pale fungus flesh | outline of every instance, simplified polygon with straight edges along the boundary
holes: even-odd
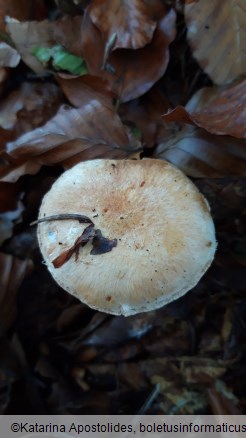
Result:
[[[216,248],[215,230],[208,203],[192,182],[178,169],[164,160],[147,159],[139,160],[109,160],[99,159],[82,162],[62,174],[44,197],[40,210],[39,219],[60,215],[76,214],[88,218],[87,224],[74,219],[44,221],[38,224],[38,240],[44,260],[52,276],[61,287],[89,306],[100,311],[116,315],[130,315],[156,309],[182,296],[196,285],[212,262]]]

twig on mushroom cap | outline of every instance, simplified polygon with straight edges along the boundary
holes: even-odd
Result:
[[[78,259],[79,251],[79,246],[83,247],[91,240],[93,248],[89,254],[95,255],[99,255],[108,252],[112,251],[113,248],[117,246],[117,239],[113,239],[111,240],[107,238],[103,237],[101,232],[99,229],[95,230],[94,228],[94,224],[91,224],[86,227],[81,236],[77,238],[72,247],[61,254],[55,259],[52,262],[55,268],[59,268],[70,259],[74,252],[75,254],[75,261],[79,260]]]
[[[69,214],[61,214],[53,215],[41,218],[37,220],[30,223],[30,227],[31,226],[44,222],[48,221],[63,220],[72,220],[70,219],[78,220],[79,223],[89,223],[94,225],[92,220],[86,216],[78,214],[71,214],[67,213]]]
[[[52,262],[55,268],[59,268],[60,267],[71,258],[74,252],[75,254],[75,261],[77,261],[79,252],[79,247],[82,246],[82,247],[88,242],[95,236],[95,231],[94,226],[95,225],[91,224],[86,227],[81,236],[78,237],[75,241],[73,246],[61,254],[57,257]]]
[[[41,218],[31,223],[30,222],[30,226],[44,222],[49,221],[74,219],[79,221],[79,223],[90,223],[83,232],[75,241],[72,247],[62,253],[52,261],[55,268],[59,268],[70,259],[74,252],[75,254],[75,261],[79,260],[78,259],[79,251],[79,246],[83,247],[87,243],[92,240],[93,249],[91,250],[91,254],[96,255],[102,254],[110,251],[117,246],[117,239],[110,239],[103,237],[101,232],[99,229],[95,230],[94,228],[94,224],[91,219],[86,216],[78,214],[58,214]]]

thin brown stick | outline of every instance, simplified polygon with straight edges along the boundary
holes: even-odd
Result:
[[[93,224],[93,221],[89,218],[86,216],[78,214],[58,214],[56,215],[55,215],[44,217],[30,223],[30,227],[31,226],[44,222],[48,221],[63,220],[78,220],[79,223],[86,223]]]

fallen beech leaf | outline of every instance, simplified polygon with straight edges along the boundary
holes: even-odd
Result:
[[[55,45],[51,47],[46,47],[38,46],[34,48],[33,53],[36,58],[46,67],[50,61],[55,70],[63,70],[68,72],[74,75],[83,75],[87,73],[87,69],[83,58],[73,55],[60,45]]]
[[[27,171],[34,173],[40,168],[42,164],[49,165],[58,163],[68,167],[84,159],[90,159],[102,157],[115,158],[124,158],[141,149],[139,141],[131,139],[126,127],[122,123],[113,106],[105,105],[103,100],[95,94],[93,99],[90,94],[85,88],[83,105],[78,110],[67,105],[62,106],[56,115],[43,126],[27,133],[23,135],[16,140],[7,144],[7,152],[9,155],[9,165],[5,165],[0,172],[1,181],[12,181]]]
[[[155,158],[162,158],[171,162],[182,170],[188,175],[194,177],[212,177],[216,178],[226,176],[246,176],[245,153],[245,144],[242,140],[228,136],[217,136],[209,133],[201,128],[185,125],[181,130],[177,127],[173,127],[171,123],[168,132],[167,130],[164,138],[163,134],[159,140],[158,145],[154,154]]]
[[[32,174],[36,173],[40,168],[40,164],[29,160],[24,163],[20,160],[14,160],[5,154],[5,146],[7,142],[12,141],[18,136],[43,124],[56,113],[57,109],[60,104],[62,96],[61,91],[55,84],[49,83],[38,83],[24,82],[19,89],[12,92],[0,105],[0,126],[3,126],[5,129],[0,128],[1,137],[0,156],[0,180],[8,182],[14,182],[22,175],[27,173]]]
[[[8,0],[7,2],[4,0],[0,0],[0,30],[3,31],[5,30],[5,17],[8,16],[12,16],[17,19],[22,20],[26,20],[30,18],[31,6],[29,0]]]
[[[104,67],[104,57],[105,45],[102,39],[100,32],[92,22],[88,13],[86,11],[83,18],[82,35],[82,45],[84,57],[90,74],[107,79],[111,86],[112,91],[118,95],[121,102],[125,102],[136,98],[148,91],[152,87],[155,82],[159,80],[166,70],[169,60],[169,44],[173,41],[176,32],[175,27],[176,16],[175,11],[171,9],[163,14],[158,24],[151,43],[142,48],[137,50],[125,49],[119,49],[112,52],[109,56],[106,64]]]
[[[7,330],[11,326],[15,319],[17,310],[16,307],[16,296],[18,289],[22,282],[25,276],[29,274],[33,267],[32,261],[28,259],[26,260],[21,260],[11,255],[0,253],[0,275],[1,279],[0,298],[0,320]]]
[[[153,87],[150,91],[139,98],[123,104],[119,108],[119,113],[124,123],[135,126],[140,130],[143,142],[146,147],[150,148],[154,146],[158,135],[159,131],[165,129],[161,119],[160,115],[167,111],[170,105],[164,97],[156,87]]]
[[[68,51],[73,62],[74,62],[73,56],[82,57],[81,42],[81,31],[80,30],[82,17],[64,17],[53,22],[45,20],[39,22],[33,21],[20,22],[13,18],[7,16],[6,23],[6,28],[19,53],[20,53],[23,61],[33,70],[38,74],[44,74],[46,71],[45,61],[47,63],[50,57],[49,50],[58,45],[63,47],[63,51],[68,55]],[[35,54],[40,56],[40,60]],[[57,53],[53,55],[57,57]]]
[[[157,148],[155,152],[155,157],[164,158],[181,168],[187,174],[194,177],[208,177],[239,176],[244,177],[246,174],[246,169],[245,162],[246,158],[245,147],[245,141],[241,139],[223,135],[218,136],[196,126],[184,125],[182,129],[176,123],[170,122],[165,125],[166,129],[162,131],[159,139]],[[186,110],[193,115],[193,112],[202,110],[204,102],[208,100],[209,105],[209,97],[205,95],[206,99],[197,92],[186,105]]]
[[[11,183],[15,182],[22,176],[28,174],[33,175],[37,173],[40,169],[41,166],[40,163],[34,160],[29,160],[23,163],[23,162],[16,160],[17,161],[12,160],[12,162],[5,163],[1,166],[0,167],[0,181],[3,182],[11,182]]]
[[[96,92],[98,98],[100,95],[100,100],[106,105],[111,107],[113,99],[115,96],[110,89],[108,82],[99,77],[89,75],[85,75],[80,77],[73,78],[69,77],[64,77],[64,75],[58,74],[57,76],[57,80],[67,98],[73,106],[78,107],[83,107],[85,98],[85,92],[93,98]]]
[[[62,95],[61,90],[55,84],[47,83],[23,82],[19,88],[8,95],[6,99],[2,100],[0,107],[0,126],[6,130],[11,131],[12,138],[41,125],[46,122],[49,118],[55,114],[61,101]]]
[[[63,46],[66,50],[75,55],[79,57],[83,57],[83,54],[81,46],[81,36],[82,16],[65,16],[60,19],[53,22],[53,36],[55,41],[59,44]]]
[[[54,43],[52,27],[52,22],[45,20],[40,22],[32,21],[22,22],[10,17],[6,17],[6,28],[10,36],[22,58],[22,59],[35,73],[40,74],[45,74],[45,69],[42,64],[33,54],[34,49],[38,46],[47,47],[51,47]]]
[[[55,162],[60,162],[74,154],[80,152],[80,150],[69,150],[68,146],[69,142],[75,139],[81,141],[77,144],[77,148],[84,149],[98,145],[104,145],[112,149],[121,147],[126,150],[132,150],[127,140],[126,132],[118,116],[113,114],[112,110],[102,106],[100,102],[95,99],[90,102],[79,109],[72,108],[66,105],[62,106],[56,115],[42,127],[34,130],[25,134],[15,141],[7,143],[7,151],[14,159],[27,158],[43,153],[47,152],[57,146],[66,144],[63,153],[55,158]],[[97,124],[97,116],[100,124]],[[110,131],[105,127],[111,128]]]
[[[141,0],[93,0],[88,9],[90,17],[95,26],[99,29],[102,35],[103,39],[107,44],[115,34],[114,42],[110,50],[114,50],[118,48],[123,48],[138,49],[143,47],[151,41],[154,31],[156,27],[156,23],[150,18],[149,9],[145,2]]]
[[[246,114],[245,110],[246,106],[246,80],[244,80],[236,85],[235,85],[220,89],[219,87],[204,88],[198,91],[192,98],[192,109],[188,110],[191,105],[189,105],[186,110],[184,107],[180,106],[162,116],[164,122],[181,122],[193,124],[203,128],[209,132],[219,135],[230,135],[239,138],[246,138]]]
[[[90,0],[54,0],[55,3],[58,9],[60,14],[64,15],[69,14],[67,15],[74,16],[80,14],[87,5]]]
[[[212,79],[217,84],[223,85],[246,73],[246,34],[245,30],[246,24],[246,17],[245,0],[223,0],[215,0],[213,1],[201,0],[185,5],[185,17],[188,29],[188,38],[192,47],[194,56],[204,70]]]
[[[4,42],[0,42],[0,68],[5,67],[13,67],[17,66],[21,58],[20,57],[19,53],[13,48]]]

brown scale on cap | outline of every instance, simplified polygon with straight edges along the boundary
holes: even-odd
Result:
[[[87,225],[74,220],[44,222],[38,225],[38,235],[41,251],[48,268],[58,283],[65,289],[93,308],[116,315],[129,315],[157,308],[181,296],[194,287],[213,260],[216,244],[214,227],[207,202],[194,185],[181,171],[163,160],[145,159],[143,160],[94,160],[80,163],[66,172],[58,179],[44,198],[40,211],[39,217],[65,213],[76,213],[93,219],[95,229],[100,230],[102,237],[118,244],[105,253],[93,253],[92,240],[77,250],[77,262],[73,254],[60,268],[55,268],[52,262],[63,252],[68,251],[82,234]]]

